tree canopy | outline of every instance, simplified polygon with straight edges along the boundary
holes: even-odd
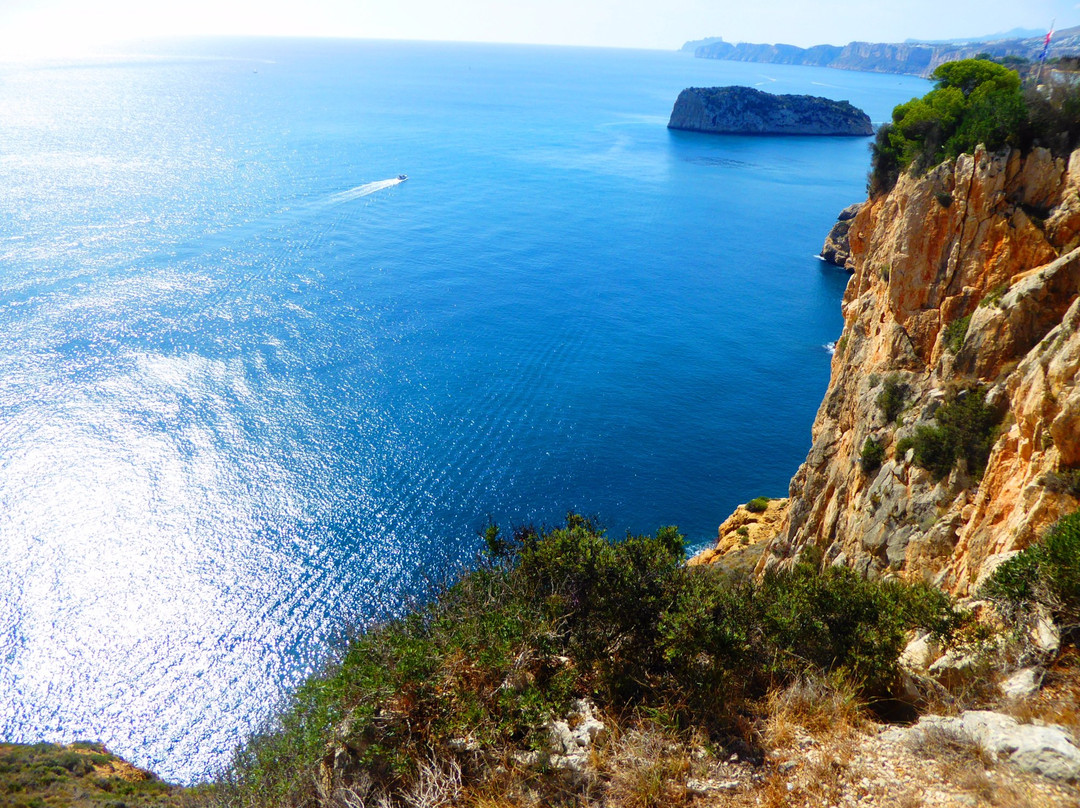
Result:
[[[908,170],[919,173],[945,160],[973,150],[980,144],[993,151],[1007,145],[1019,146],[1028,115],[1018,73],[999,64],[982,59],[967,59],[941,65],[933,71],[934,88],[921,98],[915,98],[894,108],[891,123],[880,128],[874,147],[874,172],[871,178],[871,191],[888,189],[894,184],[901,171]]]

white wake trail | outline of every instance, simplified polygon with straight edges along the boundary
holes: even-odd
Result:
[[[368,183],[345,191],[330,195],[325,201],[327,205],[334,205],[348,202],[400,184],[403,180],[396,178],[392,178]]]

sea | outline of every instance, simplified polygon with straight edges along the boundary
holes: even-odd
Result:
[[[25,742],[91,739],[168,779],[189,783],[212,776],[349,634],[408,606],[476,560],[485,525],[556,525],[571,510],[595,517],[614,538],[677,524],[695,549],[706,545],[735,506],[759,495],[781,496],[810,445],[810,427],[826,385],[847,274],[814,258],[839,210],[865,196],[869,138],[715,136],[667,130],[667,117],[681,88],[733,84],[849,100],[879,122],[928,85],[913,77],[695,59],[677,52],[507,45],[288,39],[205,39],[144,42],[92,58],[0,64],[0,739]]]

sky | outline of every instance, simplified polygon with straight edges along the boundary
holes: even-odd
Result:
[[[901,41],[909,37],[931,39],[982,35],[1019,27],[1045,29],[1056,17],[1058,29],[1080,24],[1080,4],[1075,0],[905,0],[883,3],[872,0],[754,0],[748,3],[737,0],[0,0],[0,56],[53,55],[90,50],[104,42],[165,35],[273,35],[500,42],[675,49],[687,40],[719,35],[732,42],[780,42],[797,45],[844,44],[852,40]]]

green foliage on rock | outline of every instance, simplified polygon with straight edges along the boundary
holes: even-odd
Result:
[[[49,806],[81,806],[85,808],[175,808],[194,804],[195,792],[165,783],[148,772],[136,769],[110,753],[100,743],[79,742],[64,746],[49,743],[23,744],[0,743],[0,803],[7,808],[45,808]]]
[[[947,350],[954,354],[960,351],[966,338],[971,318],[970,314],[963,317],[959,318],[948,324],[944,333],[944,343]]]
[[[879,468],[884,460],[886,455],[884,445],[873,437],[867,437],[862,448],[860,455],[860,463],[864,472],[869,474]]]
[[[314,798],[316,774],[331,742],[348,746],[365,775],[392,793],[415,781],[417,761],[455,755],[454,739],[468,738],[496,757],[544,745],[544,719],[564,714],[573,698],[589,697],[609,716],[659,716],[714,737],[745,721],[739,710],[771,688],[816,670],[847,675],[868,693],[885,693],[898,674],[897,660],[912,627],[948,633],[955,617],[944,595],[924,587],[866,581],[845,568],[818,569],[808,565],[763,579],[735,578],[715,567],[686,567],[683,537],[673,528],[612,542],[590,521],[571,513],[564,526],[550,530],[518,529],[502,554],[482,560],[479,566],[412,613],[366,630],[347,647],[339,661],[301,687],[272,730],[254,738],[239,755],[221,798],[234,805],[304,804]]]
[[[999,413],[987,405],[983,388],[974,388],[962,392],[938,408],[935,414],[936,425],[919,425],[914,435],[899,442],[897,448],[898,455],[914,447],[913,463],[930,471],[938,480],[948,475],[958,460],[965,460],[967,472],[978,478],[985,469],[1001,418]]]
[[[1059,520],[1047,530],[1038,542],[1001,564],[983,587],[982,595],[996,601],[1012,618],[1028,612],[1032,604],[1042,604],[1048,608],[1057,623],[1065,628],[1065,636],[1075,642],[1080,625],[1080,511]]]
[[[907,386],[900,381],[900,377],[896,374],[892,374],[885,379],[882,390],[875,402],[882,411],[888,424],[894,422],[903,409],[908,391]]]
[[[879,129],[873,149],[872,191],[885,191],[892,187],[901,172],[907,170],[920,174],[940,162],[974,150],[980,144],[993,151],[1006,145],[1020,145],[1019,139],[1027,118],[1027,110],[1021,90],[1020,78],[1017,72],[983,59],[967,59],[940,65],[931,76],[936,82],[934,89],[921,98],[915,98],[894,108],[891,123]]]
[[[868,183],[870,194],[875,195],[890,191],[905,170],[920,175],[937,164],[974,151],[980,143],[992,152],[1008,145],[1025,151],[1035,146],[1045,146],[1060,155],[1067,155],[1080,141],[1080,87],[1055,87],[1022,91],[1020,75],[1010,67],[980,58],[945,63],[936,68],[932,76],[936,83],[933,89],[921,98],[915,98],[894,108],[891,122],[879,128],[872,149],[872,168]],[[945,208],[951,203],[951,195],[940,192],[936,196]]]
[[[770,502],[770,498],[762,496],[763,497],[757,497],[746,503],[745,508],[749,511],[755,513],[759,513],[763,512],[767,509]]]

